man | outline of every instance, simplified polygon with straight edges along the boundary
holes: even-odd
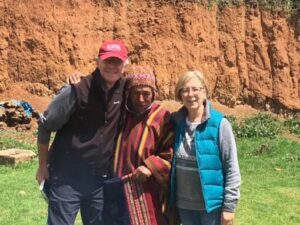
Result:
[[[123,94],[125,79],[121,78],[127,59],[127,49],[123,42],[114,40],[104,42],[99,51],[96,70],[90,75],[81,79],[79,83],[65,86],[53,100],[39,122],[38,137],[39,167],[37,171],[36,178],[39,184],[46,178],[50,186],[48,213],[48,225],[70,225],[74,223],[77,214],[80,208],[83,225],[103,225],[102,219],[103,201],[103,182],[109,175],[109,170],[112,160],[119,121],[122,113]],[[50,135],[52,131],[57,131],[50,151],[49,146]]]

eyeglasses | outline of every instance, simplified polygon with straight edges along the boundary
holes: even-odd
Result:
[[[192,94],[196,94],[195,95],[199,94],[202,90],[206,89],[203,87],[185,87],[180,89],[180,93],[183,95],[188,95],[190,92],[191,90]]]

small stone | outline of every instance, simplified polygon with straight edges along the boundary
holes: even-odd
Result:
[[[16,131],[20,132],[24,130],[23,129],[22,126],[17,125],[16,128],[15,126]]]
[[[26,195],[26,192],[22,190],[19,192],[19,195],[24,196]]]
[[[6,115],[5,110],[2,108],[0,108],[0,121],[4,121],[6,117]]]
[[[7,128],[7,124],[4,122],[0,122],[0,130],[5,130]]]

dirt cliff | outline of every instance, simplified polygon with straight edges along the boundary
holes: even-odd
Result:
[[[41,0],[37,1],[27,0],[1,0],[0,5],[0,92],[8,91],[12,85],[15,89],[17,83],[22,83],[21,87],[34,94],[42,95],[52,90],[56,92],[65,81],[67,75],[76,70],[89,74],[95,67],[95,59],[100,44],[103,40],[116,38],[124,40],[129,47],[131,63],[146,63],[154,67],[158,82],[160,99],[172,99],[174,94],[174,86],[179,76],[188,69],[199,69],[206,75],[210,88],[211,96],[221,103],[232,107],[238,104],[249,104],[258,108],[265,108],[278,112],[285,110],[300,111],[300,13],[289,19],[284,13],[264,11],[255,6],[248,6],[219,8],[215,6],[210,7],[197,1],[129,0],[70,0],[66,1],[54,0]]]

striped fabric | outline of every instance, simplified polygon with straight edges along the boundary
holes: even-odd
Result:
[[[132,224],[133,225],[138,224],[161,225],[166,224],[165,219],[162,213],[162,198],[166,195],[173,151],[172,147],[173,143],[174,133],[172,128],[168,122],[170,113],[154,102],[149,112],[138,117],[129,113],[126,119],[124,127],[118,138],[116,148],[113,168],[116,176],[121,177],[133,173],[137,167],[144,165],[152,172],[152,176],[145,182],[141,184],[136,183],[129,175],[125,181],[125,191]]]
[[[151,221],[150,216],[149,214],[150,210],[148,207],[147,201],[146,199],[145,192],[142,185],[136,182],[132,179],[132,176],[126,176],[124,180],[123,179],[124,185],[124,191],[127,202],[128,211],[129,211],[131,225],[152,225]]]

